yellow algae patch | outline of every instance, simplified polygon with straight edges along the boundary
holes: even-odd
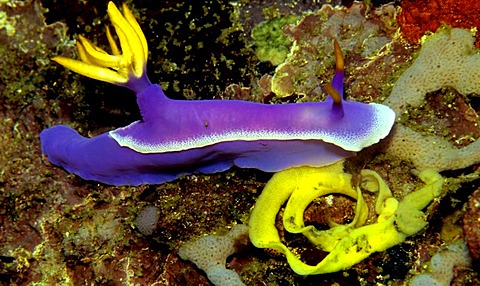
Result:
[[[386,184],[376,172],[367,169],[361,172],[363,188],[373,192],[378,192],[375,210],[378,215],[375,223],[368,225],[364,225],[368,214],[368,208],[365,203],[359,188],[354,188],[351,184],[351,175],[343,172],[343,161],[329,166],[315,168],[309,167],[301,167],[289,169],[275,174],[265,187],[252,212],[249,223],[249,235],[252,242],[256,247],[273,249],[285,254],[289,264],[294,271],[301,275],[309,275],[329,273],[347,269],[364,259],[373,253],[383,251],[404,241],[406,237],[418,233],[426,224],[422,210],[432,201],[434,197],[439,196],[443,185],[443,179],[436,171],[429,169],[420,173],[419,177],[427,185],[408,195],[400,202],[394,197]],[[341,194],[357,199],[355,219],[349,224],[345,225],[332,224],[329,230],[318,230],[312,226],[305,226],[303,219],[303,213],[308,205],[317,197],[334,193]],[[290,232],[303,234],[313,243],[329,253],[318,265],[309,265],[305,263],[290,250],[282,241],[275,226],[275,219],[282,206],[287,202],[284,213],[283,222],[285,229]]]

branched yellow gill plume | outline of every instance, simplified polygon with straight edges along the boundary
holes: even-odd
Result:
[[[109,54],[82,36],[81,35],[76,43],[78,49],[80,60],[76,60],[60,56],[51,59],[56,62],[73,71],[91,78],[119,85],[126,86],[136,91],[141,90],[150,84],[146,75],[146,66],[148,54],[148,48],[146,39],[139,25],[135,19],[132,13],[124,3],[123,6],[123,16],[113,2],[109,2],[107,12],[114,27],[120,43],[120,49],[107,26],[106,31],[108,40],[113,54]]]

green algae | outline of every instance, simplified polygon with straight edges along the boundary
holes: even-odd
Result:
[[[256,45],[255,53],[260,61],[268,61],[276,66],[282,63],[286,59],[293,41],[282,31],[287,25],[295,23],[299,18],[295,15],[287,15],[287,16],[271,18],[260,23],[252,29],[251,35],[255,45]]]

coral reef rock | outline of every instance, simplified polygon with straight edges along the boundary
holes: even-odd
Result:
[[[391,94],[384,103],[388,105],[399,115],[406,112],[408,107],[418,107],[424,102],[426,94],[440,89],[444,87],[451,86],[463,95],[480,94],[480,57],[473,45],[474,38],[470,31],[456,28],[452,29],[439,29],[439,31],[426,39],[416,60],[401,76],[395,84]],[[480,141],[475,142],[461,149],[457,149],[444,138],[420,133],[398,123],[393,132],[392,139],[386,151],[390,154],[407,161],[413,162],[416,168],[423,169],[430,167],[440,171],[464,168],[480,162]]]

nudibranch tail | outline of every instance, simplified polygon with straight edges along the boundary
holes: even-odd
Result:
[[[135,19],[132,13],[124,3],[123,8],[124,14],[122,15],[113,2],[109,2],[107,11],[118,37],[121,49],[119,49],[109,29],[107,28],[107,38],[112,50],[113,56],[96,46],[84,37],[80,36],[76,44],[79,52],[80,61],[60,56],[57,56],[51,59],[75,72],[91,78],[127,87],[139,93],[151,84],[146,74],[146,66],[148,55],[148,47],[146,39],[138,23]]]

